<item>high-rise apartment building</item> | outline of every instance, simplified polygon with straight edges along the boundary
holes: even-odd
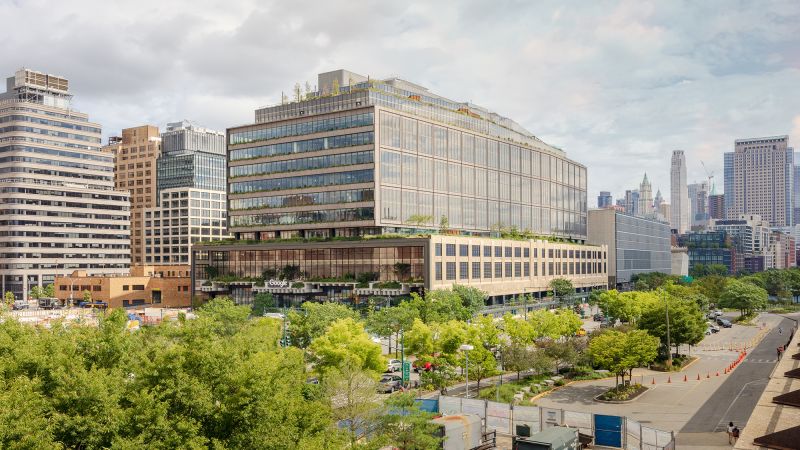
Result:
[[[742,215],[758,215],[775,227],[793,226],[793,189],[794,161],[792,149],[788,147],[788,136],[778,136],[736,140],[733,154],[733,184],[731,209],[727,211],[728,217],[738,217]],[[726,198],[729,193],[726,186]]]
[[[613,199],[609,191],[601,191],[597,199],[598,208],[605,208],[609,207],[613,205]]]
[[[84,270],[89,273],[125,274],[130,266],[129,194],[114,190],[114,156],[101,150],[101,125],[89,121],[88,115],[71,109],[68,79],[22,68],[8,79],[6,92],[0,95],[0,169],[7,174],[0,180],[0,244],[0,279],[3,292],[12,292],[19,299],[26,298],[32,286],[43,286],[53,283],[56,276],[68,274],[75,270]]]
[[[109,139],[109,144],[103,149],[115,154],[115,177],[116,189],[130,192],[131,212],[131,262],[137,266],[145,262],[144,232],[144,210],[155,206],[157,202],[156,163],[161,151],[161,140],[157,126],[145,125],[138,127],[123,129],[121,137],[113,137]]]
[[[721,194],[713,194],[708,197],[708,214],[711,219],[715,219],[720,220],[726,218],[725,205],[725,195]]]
[[[707,200],[709,190],[707,181],[689,184],[687,187],[689,201],[690,215],[690,223],[692,227],[705,227],[708,223]]]
[[[212,241],[228,238],[227,223],[225,137],[223,133],[198,127],[184,121],[168,124],[166,130],[161,136],[161,155],[157,160],[157,180],[158,204],[144,210],[144,264],[171,265],[188,265],[191,261],[191,245],[199,241]]]
[[[606,248],[582,244],[586,238],[586,167],[568,158],[564,151],[545,143],[512,120],[477,105],[450,100],[399,78],[375,79],[342,70],[319,74],[318,91],[299,101],[256,110],[254,124],[227,129],[229,229],[241,243],[194,246],[193,273],[195,280],[208,280],[214,273],[267,279],[266,286],[247,286],[247,290],[272,292],[282,305],[314,298],[349,300],[380,291],[385,282],[397,283],[388,295],[401,295],[415,289],[435,289],[456,283],[481,287],[494,302],[522,294],[545,295],[548,281],[559,275],[572,279],[581,291],[606,284]],[[533,239],[510,241],[490,238],[514,229],[573,240],[569,248]],[[218,285],[211,282],[193,286],[209,294],[222,292],[247,301],[238,284]],[[371,235],[388,235],[395,238],[367,239]]]
[[[794,152],[793,185],[793,224],[795,225],[800,224],[800,152]]]
[[[687,184],[687,172],[685,156],[683,150],[674,150],[672,154],[671,163],[670,180],[671,184],[670,189],[670,196],[671,210],[670,223],[672,228],[677,230],[678,234],[684,234],[689,228],[689,198]]]
[[[726,152],[724,155],[724,200],[726,219],[731,211],[733,211],[734,187],[734,152]]]
[[[625,213],[632,215],[639,215],[639,202],[640,194],[638,190],[626,190],[625,193],[624,203]]]

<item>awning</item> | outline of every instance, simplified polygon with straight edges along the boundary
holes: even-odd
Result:
[[[798,447],[797,443],[800,442],[800,426],[797,426],[781,431],[765,435],[753,440],[754,445],[776,450],[796,450]]]
[[[773,398],[773,403],[797,407],[800,407],[800,390],[796,390],[788,393],[777,396]]]
[[[790,370],[786,372],[785,372],[784,376],[790,378],[800,378],[800,368],[795,368],[797,369]]]

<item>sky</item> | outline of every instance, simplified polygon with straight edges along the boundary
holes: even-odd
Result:
[[[104,136],[117,135],[122,128],[188,119],[199,125],[220,130],[254,121],[254,108],[280,103],[281,92],[290,93],[295,83],[315,85],[317,73],[343,68],[376,78],[399,76],[456,101],[470,101],[511,118],[548,143],[564,149],[569,157],[587,166],[589,206],[595,206],[598,190],[610,190],[616,199],[639,185],[644,172],[668,200],[670,152],[677,148],[686,152],[689,182],[706,180],[703,161],[722,193],[723,152],[732,150],[736,138],[790,135],[790,145],[800,146],[800,1],[592,1],[382,1],[158,0],[94,0],[78,1],[0,0],[0,76],[7,77],[22,66],[68,77],[74,96],[73,106],[103,126]]]

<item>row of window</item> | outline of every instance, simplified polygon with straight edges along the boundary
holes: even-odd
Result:
[[[281,161],[269,162],[230,167],[230,178],[296,171],[298,171],[370,163],[374,163],[374,152],[370,150],[368,151],[312,157]]]
[[[522,278],[531,276],[531,264],[527,262],[448,262],[434,262],[434,280],[465,280],[470,279],[477,280],[481,279]],[[580,275],[605,273],[605,263],[593,262],[584,262],[555,264],[551,262],[546,266],[542,263],[541,276],[566,275]],[[532,265],[533,271],[533,276],[539,276],[539,264],[535,263]],[[545,267],[549,268],[549,272],[545,272]]]
[[[586,185],[586,169],[568,160],[530,149],[439,126],[409,118],[402,118],[393,114],[382,112],[380,125],[382,146],[388,146],[421,155],[432,156],[470,164],[475,164],[529,176],[541,177],[572,186],[581,187]]]
[[[333,173],[269,179],[265,179],[230,183],[230,194],[236,194],[264,191],[282,190],[326,186],[373,182],[374,178],[374,170],[370,169],[362,170]]]
[[[76,124],[71,123],[23,115],[8,115],[10,116],[0,117],[0,123],[15,121],[21,121],[56,127],[71,129],[99,134],[103,131],[100,128]]]
[[[42,216],[51,217],[74,218],[83,219],[104,220],[125,221],[129,220],[129,215],[97,214],[72,212],[68,211],[56,211],[40,209],[0,209],[0,216],[16,215],[31,216]]]
[[[259,129],[234,132],[229,134],[229,143],[233,145],[247,143],[293,136],[299,136],[322,132],[367,126],[373,124],[374,118],[372,112],[358,114],[331,118],[321,119],[283,125],[273,126],[269,126]]]
[[[230,157],[231,161],[250,159],[264,157],[304,153],[324,150],[373,144],[374,140],[374,132],[357,133],[326,137],[254,147],[244,149],[230,150]]]
[[[13,152],[17,152],[21,151],[30,153],[34,153],[51,156],[65,157],[99,162],[113,164],[113,157],[96,155],[84,152],[76,152],[64,150],[58,150],[46,148],[35,147],[20,145],[7,145],[5,146],[0,146],[0,153]]]
[[[236,227],[303,224],[314,223],[341,222],[370,220],[374,220],[374,208],[335,209],[331,210],[309,211],[281,213],[270,213],[236,216],[231,217],[231,226]]]
[[[231,200],[230,205],[230,210],[240,210],[274,208],[345,203],[372,201],[374,200],[374,189],[356,189],[350,190],[310,193],[276,196],[235,199]]]
[[[513,257],[520,258],[518,257],[530,258],[530,248],[526,247],[521,247],[459,244],[449,244],[435,243],[434,248],[434,256],[441,256],[444,248],[444,256],[456,256],[465,257],[469,256],[476,257],[503,257],[508,258]],[[563,258],[594,259],[604,257],[603,252],[599,250],[590,250],[556,249],[550,248],[547,253],[548,258]],[[538,248],[533,248],[533,257],[538,259]],[[545,256],[544,250],[541,257]]]
[[[585,189],[581,189],[543,180],[465,165],[455,162],[449,162],[417,157],[413,155],[382,151],[380,158],[381,183],[400,185],[405,188],[416,188],[506,200],[528,204],[538,204],[584,212],[587,198]]]
[[[44,135],[89,142],[100,144],[101,140],[99,137],[82,135],[71,133],[67,133],[53,130],[36,128],[35,127],[19,126],[8,126],[0,128],[0,134],[15,132],[24,132]]]

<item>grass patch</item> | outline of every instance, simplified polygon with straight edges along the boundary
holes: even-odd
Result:
[[[742,325],[753,325],[752,321],[756,316],[757,315],[753,312],[743,315],[741,315],[735,319],[734,318],[734,323],[736,323]]]
[[[632,384],[630,385],[621,385],[610,389],[599,396],[599,399],[607,401],[625,401],[634,399],[646,391],[648,389],[640,384]]]

